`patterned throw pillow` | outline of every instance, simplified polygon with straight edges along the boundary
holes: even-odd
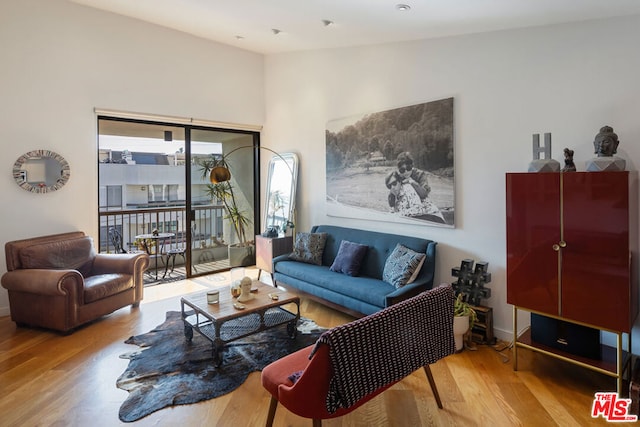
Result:
[[[293,251],[288,258],[298,261],[318,265],[322,265],[322,258],[327,237],[327,233],[305,233],[301,232],[296,235],[296,240],[294,246]]]
[[[394,250],[386,260],[383,272],[383,280],[397,288],[399,288],[409,283],[412,277],[422,265],[427,254],[416,252],[398,243]]]
[[[331,271],[342,273],[352,276],[357,276],[359,272],[364,257],[368,248],[367,245],[352,242],[342,239],[338,252],[334,261],[330,268]]]

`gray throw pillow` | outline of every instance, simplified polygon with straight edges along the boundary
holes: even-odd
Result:
[[[322,258],[327,237],[327,233],[305,233],[301,232],[296,234],[296,240],[293,248],[293,252],[289,255],[289,258],[298,261],[318,265],[322,265]]]
[[[338,252],[334,261],[330,268],[332,271],[346,274],[350,276],[357,276],[361,267],[363,259],[369,246],[352,242],[342,239]]]
[[[399,288],[407,284],[413,276],[423,264],[426,254],[416,252],[398,243],[391,254],[390,254],[385,263],[382,279],[395,287]]]

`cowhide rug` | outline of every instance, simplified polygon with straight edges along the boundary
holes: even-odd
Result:
[[[217,397],[233,391],[243,383],[251,372],[259,371],[272,362],[303,347],[313,344],[325,329],[319,327],[312,321],[304,318],[299,321],[297,338],[293,340],[288,336],[285,325],[227,343],[224,353],[224,361],[220,367],[216,368],[212,358],[212,343],[194,331],[192,343],[185,339],[183,323],[180,312],[171,311],[166,313],[166,321],[148,333],[130,337],[125,343],[138,345],[142,349],[119,356],[130,360],[127,370],[117,379],[116,386],[129,392],[129,396],[122,405],[119,412],[120,421],[127,422],[135,421],[157,410],[174,405],[189,404]]]

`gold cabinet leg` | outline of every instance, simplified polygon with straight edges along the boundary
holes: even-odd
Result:
[[[618,331],[617,336],[617,375],[616,379],[617,387],[617,393],[619,397],[622,397],[623,379],[623,371],[624,367],[623,354],[623,344],[622,339],[623,333]]]
[[[517,331],[517,307],[513,305],[513,340],[512,344],[513,352],[513,370],[517,372],[518,366],[518,358],[517,351],[518,353],[517,338],[518,340]]]

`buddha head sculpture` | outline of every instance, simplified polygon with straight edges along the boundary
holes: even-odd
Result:
[[[608,126],[601,127],[599,132],[596,136],[593,143],[594,145],[594,153],[599,157],[610,157],[617,153],[617,148],[619,144],[618,136],[614,132],[612,127]]]

